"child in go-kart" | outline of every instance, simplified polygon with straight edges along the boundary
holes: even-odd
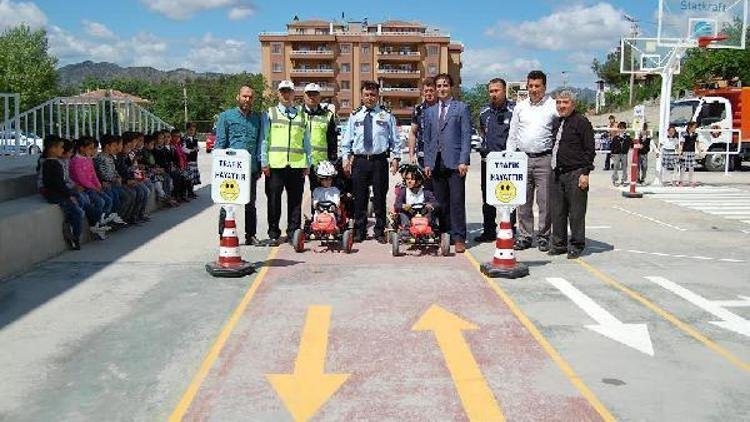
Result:
[[[407,233],[414,213],[411,207],[416,204],[424,204],[424,209],[421,214],[429,220],[431,228],[435,229],[439,210],[439,205],[432,191],[424,189],[424,184],[425,176],[422,169],[418,165],[406,164],[401,166],[400,172],[405,185],[405,187],[400,189],[397,194],[394,206],[394,211],[397,216],[394,220],[394,230],[399,227]]]
[[[316,168],[316,174],[321,185],[315,189],[312,194],[312,198],[313,208],[316,214],[323,211],[322,205],[329,203],[333,205],[333,209],[327,211],[332,212],[337,221],[339,221],[339,211],[341,200],[341,192],[337,187],[333,185],[334,178],[337,174],[337,171],[332,163],[328,161],[321,161]],[[314,221],[315,216],[312,217]]]

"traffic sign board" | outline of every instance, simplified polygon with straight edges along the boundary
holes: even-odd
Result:
[[[514,206],[523,205],[526,201],[526,186],[528,158],[525,153],[519,152],[506,152],[492,152],[487,156],[486,167],[486,201],[488,205],[503,206]]]
[[[235,204],[239,205],[246,204],[250,201],[251,157],[248,151],[244,150],[223,149],[221,150],[214,150],[213,154],[212,181],[212,199],[215,203],[226,204]]]

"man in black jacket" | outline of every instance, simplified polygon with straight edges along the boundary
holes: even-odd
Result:
[[[568,253],[568,259],[574,259],[580,256],[585,247],[585,218],[589,185],[589,172],[594,169],[595,145],[592,125],[585,116],[575,111],[575,96],[572,92],[565,90],[557,94],[556,105],[560,118],[553,124],[554,144],[552,155],[553,181],[550,192],[550,198],[552,206],[552,243],[549,255]],[[568,223],[571,230],[570,242],[568,242]]]

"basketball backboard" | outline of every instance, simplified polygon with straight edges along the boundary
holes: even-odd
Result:
[[[670,56],[673,52],[674,48],[670,47],[660,46],[656,38],[625,38],[621,40],[621,51],[620,72],[624,74],[657,74],[665,70],[668,64]],[[679,74],[680,70],[680,61],[676,60],[675,74]]]
[[[704,37],[727,37],[707,44],[707,48],[744,49],[746,40],[748,0],[718,0],[714,1],[692,0],[659,0],[658,29],[657,39],[660,46],[669,47],[681,47],[690,48],[699,46],[699,38]]]

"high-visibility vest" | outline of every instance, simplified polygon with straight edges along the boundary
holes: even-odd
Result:
[[[305,116],[303,112],[299,111],[292,120],[285,114],[279,112],[276,106],[269,108],[268,113],[270,120],[271,127],[269,132],[268,149],[268,162],[270,168],[284,168],[288,166],[294,168],[303,168],[307,167],[307,162],[304,147],[304,138],[306,127]]]
[[[327,110],[325,113],[317,115],[307,114],[308,124],[310,128],[310,140],[312,152],[312,165],[316,165],[322,161],[328,160],[328,126],[331,119],[331,112]]]

